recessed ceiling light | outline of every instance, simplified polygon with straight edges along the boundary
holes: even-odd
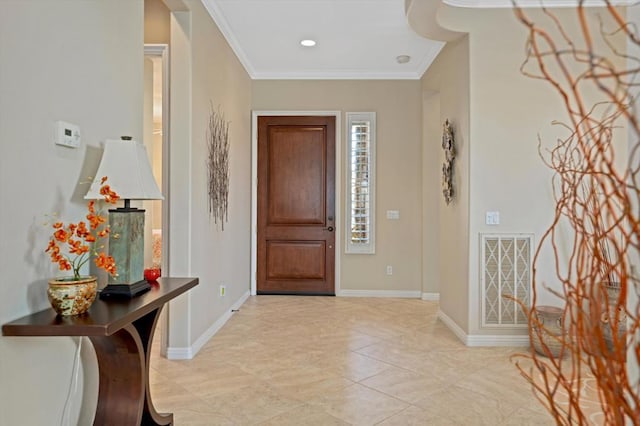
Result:
[[[305,47],[312,47],[316,45],[316,41],[311,39],[304,39],[300,41],[300,44]]]
[[[412,58],[408,55],[400,55],[396,57],[396,59],[397,63],[402,64],[408,63],[411,59]]]

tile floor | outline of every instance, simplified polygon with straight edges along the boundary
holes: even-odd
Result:
[[[533,395],[508,357],[525,348],[467,348],[436,317],[438,303],[411,299],[269,296],[250,297],[241,308],[191,361],[170,361],[159,356],[158,344],[154,344],[151,366],[151,390],[156,408],[161,412],[174,412],[175,425],[527,425],[553,425],[553,421]]]

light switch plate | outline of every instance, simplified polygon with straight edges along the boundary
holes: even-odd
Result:
[[[387,209],[386,214],[387,219],[397,220],[400,219],[400,214],[399,210],[388,210]]]
[[[497,211],[487,211],[486,214],[486,225],[499,225],[500,223],[500,213]]]
[[[81,140],[80,134],[80,130],[79,126],[69,123],[62,121],[57,121],[55,124],[55,144],[71,148],[79,148]]]

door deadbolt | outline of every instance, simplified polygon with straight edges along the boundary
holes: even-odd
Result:
[[[333,232],[334,228],[332,226],[328,226],[330,227],[326,228],[329,232]]]

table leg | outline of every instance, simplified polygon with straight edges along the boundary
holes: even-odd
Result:
[[[149,386],[149,372],[150,348],[155,328],[161,309],[158,308],[119,330],[111,336],[93,336],[89,337],[95,349],[99,368],[99,393],[94,425],[116,425],[120,426],[155,425],[173,425],[173,414],[160,414],[155,410],[151,398]]]
[[[129,324],[110,336],[89,336],[94,347],[98,361],[99,377],[99,393],[94,425],[139,425],[141,420],[145,381],[144,353],[139,334],[133,325]]]
[[[145,393],[143,413],[141,425],[173,425],[173,414],[169,413],[158,413],[153,404],[150,392],[149,377],[149,370],[151,354],[151,346],[157,323],[159,319],[162,308],[162,306],[148,314],[133,323],[140,335],[142,340],[144,349],[146,370],[145,375]]]

